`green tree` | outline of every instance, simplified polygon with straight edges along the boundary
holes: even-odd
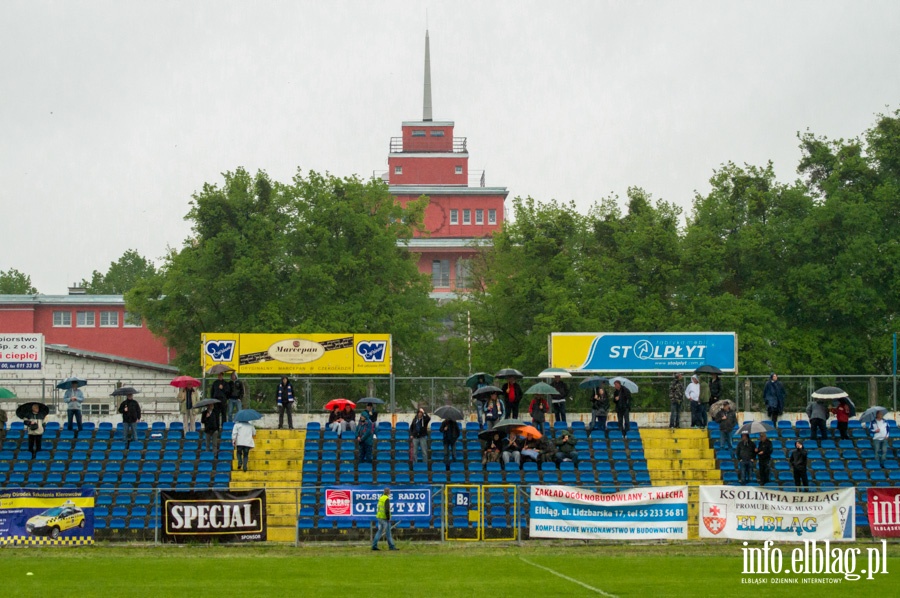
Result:
[[[0,294],[23,294],[34,295],[39,293],[32,284],[30,276],[19,271],[14,268],[4,271],[0,271]]]
[[[310,173],[305,177],[299,172],[290,183],[273,182],[264,171],[254,176],[240,169],[225,174],[222,184],[206,184],[193,198],[187,218],[193,225],[193,235],[180,250],[170,252],[157,275],[141,281],[125,296],[128,309],[146,317],[149,327],[178,350],[180,365],[196,371],[198,341],[201,333],[223,331],[286,333],[339,332],[383,332],[393,334],[395,371],[409,374],[426,373],[432,366],[430,349],[437,335],[436,305],[429,299],[429,281],[418,272],[413,256],[401,245],[421,223],[425,202],[420,200],[402,207],[395,202],[384,183]]]
[[[110,263],[109,268],[105,274],[94,270],[90,280],[83,279],[79,285],[89,294],[98,294],[113,295],[124,294],[132,288],[140,281],[155,275],[156,269],[152,262],[143,257],[135,250],[129,249],[115,262]]]

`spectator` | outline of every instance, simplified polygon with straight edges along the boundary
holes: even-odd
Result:
[[[762,432],[756,447],[756,454],[759,470],[759,481],[760,485],[765,486],[770,480],[771,456],[773,452],[773,446],[772,441],[768,439],[766,433]]]
[[[474,392],[481,388],[487,386],[484,375],[479,375],[476,381],[476,386],[473,390],[473,395],[472,399],[476,412],[477,419],[480,431],[484,429],[484,412],[487,400],[487,396],[484,394],[474,395]]]
[[[179,410],[183,417],[183,424],[186,431],[195,431],[196,425],[195,413],[193,407],[195,400],[199,398],[199,390],[192,387],[187,386],[178,389],[177,399],[179,403]]]
[[[444,450],[444,461],[448,466],[451,461],[456,462],[458,459],[456,444],[461,434],[461,430],[460,426],[455,420],[449,419],[445,419],[442,423],[439,429],[442,435],[443,446]]]
[[[373,459],[374,431],[374,423],[370,420],[365,412],[360,415],[359,422],[356,429],[356,436],[359,448],[359,463],[372,463]]]
[[[339,407],[335,407],[329,416],[328,425],[329,430],[338,435],[340,435],[343,430],[343,410]]]
[[[254,439],[256,433],[256,429],[250,422],[236,422],[232,430],[232,440],[233,444],[236,448],[237,458],[237,468],[248,472],[249,451],[256,446]]]
[[[70,432],[73,428],[73,418],[77,423],[78,430],[75,434],[76,439],[82,430],[82,404],[85,399],[84,395],[77,383],[73,381],[70,388],[66,390],[63,396],[63,401],[67,407],[67,427]]]
[[[718,416],[719,427],[720,431],[719,448],[727,449],[733,453],[734,449],[732,436],[733,431],[737,424],[736,415],[731,409],[731,403],[725,403],[722,408]]]
[[[134,398],[132,394],[128,394],[123,402],[119,406],[118,411],[122,416],[124,432],[124,438],[126,442],[126,449],[129,447],[131,437],[137,441],[136,426],[141,419],[141,411],[140,406]]]
[[[0,408],[0,447],[5,440],[6,434],[6,425],[8,421],[8,415],[4,409]]]
[[[737,455],[739,462],[739,466],[740,482],[745,485],[751,484],[751,479],[756,452],[755,445],[750,439],[749,432],[745,431],[741,435],[741,439],[737,447]]]
[[[212,390],[210,397],[218,401],[213,410],[220,419],[220,429],[227,419],[226,414],[226,405],[231,393],[230,383],[224,379],[224,373],[219,373],[216,380],[212,383]]]
[[[419,449],[421,451],[424,464],[428,463],[429,426],[430,418],[424,408],[420,407],[417,412],[410,426],[410,432],[411,446],[410,455],[412,463],[417,463]]]
[[[608,439],[607,420],[610,404],[609,398],[604,387],[599,387],[595,389],[591,399],[591,406],[592,420],[588,432],[590,436],[595,429],[599,428]]]
[[[504,417],[503,403],[499,401],[496,393],[490,395],[489,400],[485,408],[485,420],[487,429],[490,430]]]
[[[883,412],[878,411],[871,425],[872,441],[873,449],[875,453],[875,457],[879,462],[881,467],[885,468],[885,461],[889,436],[889,430],[887,422],[883,418]]]
[[[391,517],[390,492],[390,488],[384,488],[383,495],[379,498],[376,511],[376,516],[377,530],[373,538],[372,547],[372,551],[378,551],[378,542],[382,537],[386,538],[390,550],[398,550],[395,546],[392,538],[390,521]]]
[[[528,461],[538,462],[540,458],[540,453],[539,448],[540,444],[537,439],[531,439],[526,441],[524,448],[521,451],[521,459],[523,462]]]
[[[375,405],[372,403],[365,403],[365,414],[369,421],[373,423],[377,422],[378,414]]]
[[[534,396],[529,405],[528,411],[531,415],[534,427],[543,434],[543,428],[545,421],[545,414],[550,410],[544,395],[534,395]]]
[[[244,387],[243,382],[239,380],[236,373],[232,373],[229,385],[229,396],[227,404],[227,421],[233,422],[235,414],[242,409],[242,400],[244,396]]]
[[[767,382],[764,389],[764,399],[767,409],[768,416],[773,423],[777,423],[779,416],[783,415],[786,394],[784,387],[778,379],[777,373],[770,373],[770,378]]]
[[[674,374],[673,380],[670,384],[669,390],[670,412],[669,428],[674,429],[679,427],[680,417],[683,404],[683,400],[685,396],[685,389],[682,381],[683,375],[679,372]]]
[[[848,431],[849,420],[851,413],[851,409],[849,404],[845,399],[841,399],[837,408],[831,408],[830,412],[836,416],[837,422],[837,429],[841,440],[849,440],[850,438]]]
[[[630,427],[630,414],[632,399],[631,391],[618,380],[614,382],[615,393],[613,398],[615,406],[620,429],[624,439],[627,434],[627,432]]]
[[[571,436],[568,431],[563,431],[560,438],[556,440],[556,445],[557,451],[555,460],[557,465],[564,461],[571,461],[577,465],[578,461],[578,456],[575,448],[577,443],[576,439]]]
[[[718,374],[712,374],[709,384],[709,401],[708,405],[711,407],[716,402],[721,399],[722,387],[721,379],[719,378]]]
[[[798,491],[802,488],[808,488],[809,484],[807,472],[808,459],[806,450],[804,449],[801,441],[795,442],[795,450],[789,455],[789,462],[793,474],[795,486]]]
[[[566,402],[569,397],[569,389],[567,384],[557,374],[550,385],[560,394],[553,395],[551,400],[553,412],[555,417],[555,421],[567,422],[566,415]]]
[[[705,429],[708,423],[708,408],[710,397],[710,390],[708,382],[700,378],[700,408],[702,424],[701,427]]]
[[[40,406],[36,403],[32,403],[32,412],[24,420],[24,425],[27,431],[28,441],[28,451],[32,454],[32,459],[36,459],[36,454],[42,450],[42,438],[44,431],[44,417],[40,412]]]
[[[219,434],[220,430],[218,416],[215,412],[214,405],[208,405],[201,414],[201,426],[203,426],[205,450],[210,451],[217,452],[219,445]]]
[[[554,442],[549,437],[545,436],[539,441],[539,462],[544,463],[556,463],[557,448]]]
[[[292,422],[292,409],[295,402],[295,397],[291,382],[286,376],[282,376],[276,392],[276,400],[279,417],[278,429],[282,429],[285,414],[287,415],[288,429],[293,429]],[[340,429],[336,433],[340,434]],[[329,423],[332,423],[330,418]]]
[[[519,437],[513,432],[511,432],[508,437],[502,452],[501,455],[504,466],[505,467],[511,460],[518,465],[521,461],[521,455],[525,445],[523,437]]]
[[[356,425],[356,417],[355,410],[349,403],[344,405],[344,407],[341,413],[342,425],[343,431],[350,431],[355,433]]]
[[[518,418],[519,406],[522,400],[523,392],[515,376],[509,376],[505,384],[501,388],[504,394],[505,410],[501,409],[501,420],[503,414],[509,414],[509,417]],[[491,429],[492,426],[489,424],[487,429]],[[497,395],[490,395],[493,397]]]
[[[501,457],[502,441],[499,433],[494,433],[484,448],[483,453],[482,464],[485,464],[499,461]]]
[[[689,401],[691,416],[691,428],[703,428],[702,406],[700,398],[700,388],[698,376],[693,375],[685,391],[685,395]]]
[[[819,401],[811,400],[806,409],[810,424],[811,430],[811,441],[819,440],[819,446],[821,446],[821,441],[827,437],[826,421],[829,416],[829,411],[823,403]]]

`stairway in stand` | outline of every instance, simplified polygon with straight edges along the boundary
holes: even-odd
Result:
[[[698,497],[698,486],[722,484],[721,472],[718,468],[707,430],[703,429],[650,429],[642,428],[640,432],[651,480],[654,486],[662,486],[688,484],[689,488],[689,517],[688,536],[692,539],[698,538],[698,516],[699,512]]]
[[[268,541],[275,542],[294,542],[296,538],[297,519],[304,453],[306,430],[276,430],[258,429],[255,441],[255,448],[250,451],[248,472],[237,470],[237,460],[232,462],[233,470],[230,489],[266,488]]]

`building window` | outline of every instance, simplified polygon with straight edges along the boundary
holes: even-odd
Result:
[[[435,288],[449,288],[450,284],[450,264],[449,260],[433,260],[432,265],[432,286]]]
[[[395,166],[394,170],[394,174],[397,175],[401,175],[402,173],[402,166]]]
[[[443,130],[431,130],[430,133],[432,137],[443,137],[445,134]]]
[[[137,314],[131,313],[126,311],[124,315],[123,322],[124,327],[138,328],[142,327],[142,321],[141,317]]]
[[[451,225],[455,225],[459,224],[458,215],[458,210],[456,209],[451,209],[450,212],[450,223]]]
[[[488,223],[491,224],[496,224],[497,220],[496,216],[497,214],[496,209],[489,209],[488,212]]]
[[[53,327],[71,327],[72,323],[71,312],[67,311],[53,311]]]
[[[463,174],[463,167],[461,166],[456,166],[455,169],[455,173],[458,174]]]
[[[427,133],[423,130],[413,130],[412,132],[412,136],[415,137],[425,137]]]
[[[463,209],[463,224],[467,224],[465,225],[471,224],[471,210],[467,209]]]
[[[95,327],[95,312],[91,311],[76,311],[76,323],[77,327]]]
[[[469,289],[471,285],[472,274],[471,276],[472,267],[470,259],[461,259],[463,258],[457,260],[457,265],[456,288],[459,289]]]
[[[479,225],[484,224],[484,211],[481,209],[476,209],[475,214],[475,222]]]
[[[100,327],[118,327],[118,312],[114,311],[100,311]]]

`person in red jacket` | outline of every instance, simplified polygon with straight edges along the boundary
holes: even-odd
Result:
[[[517,419],[519,407],[523,400],[523,391],[515,376],[509,376],[505,384],[501,388],[504,394],[505,412],[509,418]]]
[[[543,435],[543,427],[545,420],[545,415],[549,410],[549,406],[544,395],[535,395],[531,402],[528,410],[532,417],[532,422],[535,428],[537,428]]]
[[[840,434],[840,439],[850,439],[848,432],[848,424],[851,412],[850,407],[846,400],[841,399],[837,408],[831,408],[830,412],[836,416],[837,420],[837,428]]]

